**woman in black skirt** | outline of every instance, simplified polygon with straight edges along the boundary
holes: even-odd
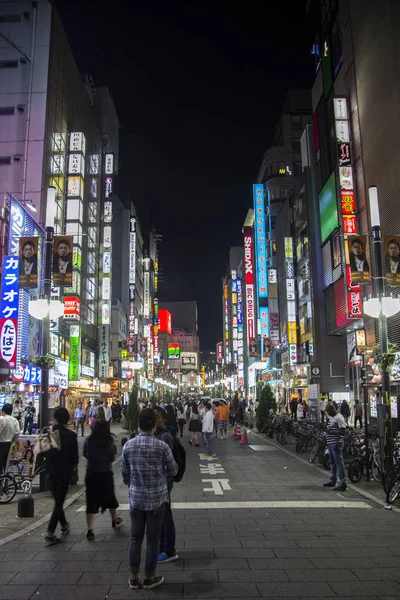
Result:
[[[197,404],[193,401],[190,414],[189,431],[193,434],[191,440],[188,441],[191,446],[194,441],[194,446],[199,446],[198,432],[200,431],[200,416],[198,410]]]
[[[93,529],[94,515],[98,513],[100,508],[103,513],[109,508],[112,519],[112,527],[115,528],[122,524],[122,518],[117,515],[117,509],[119,505],[114,492],[114,481],[113,477],[112,466],[115,456],[113,436],[110,432],[109,425],[106,420],[97,420],[93,426],[92,432],[85,442],[84,446],[83,455],[87,460],[87,467],[85,480],[86,490],[86,517],[88,530],[86,536],[89,541],[94,541],[94,536]]]

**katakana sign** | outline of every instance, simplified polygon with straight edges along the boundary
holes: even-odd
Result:
[[[1,287],[0,331],[0,356],[7,361],[12,369],[16,367],[17,341],[19,288],[18,286],[19,266],[19,261],[17,256],[4,256],[3,263]]]

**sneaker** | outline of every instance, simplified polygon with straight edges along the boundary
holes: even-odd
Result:
[[[122,517],[118,516],[117,516],[115,520],[112,521],[112,526],[113,528],[117,528],[121,525],[123,521]]]
[[[160,563],[165,563],[173,561],[178,560],[179,556],[176,553],[172,555],[169,555],[163,552],[159,554],[157,562]]]
[[[62,527],[61,528],[61,533],[65,535],[69,533],[70,531],[70,524],[68,522]]]
[[[335,487],[336,485],[335,483],[329,482],[324,484],[323,483],[323,487]]]
[[[138,590],[140,587],[140,582],[139,578],[129,578],[128,582],[129,584],[130,589],[134,590]]]
[[[94,541],[95,537],[93,532],[92,530],[88,530],[86,536],[87,540],[90,541]]]
[[[58,537],[54,534],[47,534],[45,537],[45,545],[48,546],[54,545],[62,543],[62,539]]]
[[[340,485],[335,487],[334,486],[334,491],[345,491],[347,490],[347,486],[344,486]]]
[[[161,585],[164,581],[164,577],[162,576],[154,576],[151,578],[145,578],[143,584],[143,589],[152,589]]]

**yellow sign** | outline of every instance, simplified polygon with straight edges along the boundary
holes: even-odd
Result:
[[[291,344],[297,344],[297,329],[296,322],[288,322],[288,343]]]
[[[289,258],[293,259],[293,245],[292,238],[290,237],[286,237],[284,238],[285,248],[285,258]]]
[[[228,298],[228,287],[226,284],[224,287],[224,299],[227,300]]]

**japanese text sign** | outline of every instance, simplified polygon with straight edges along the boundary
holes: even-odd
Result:
[[[15,368],[16,364],[17,338],[18,318],[18,311],[19,289],[18,285],[19,269],[19,262],[18,257],[12,256],[5,256],[3,259],[3,265],[1,286],[0,333],[0,356],[9,363],[11,368]]]
[[[266,253],[265,211],[264,202],[264,190],[262,184],[255,184],[253,187],[253,194],[255,218],[254,228],[256,245],[257,284],[258,288],[258,294],[259,298],[268,297],[267,278]]]

